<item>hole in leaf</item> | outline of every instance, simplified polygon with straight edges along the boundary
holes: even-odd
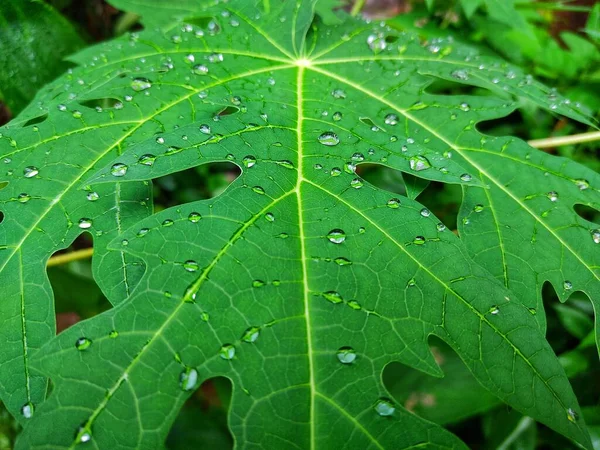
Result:
[[[48,115],[47,114],[43,114],[43,115],[38,116],[28,120],[23,126],[25,127],[38,124],[43,122],[47,119]]]
[[[410,411],[426,419],[442,425],[455,423],[490,409],[501,403],[499,400],[480,385],[461,359],[448,344],[437,338],[432,336],[429,340],[432,353],[444,374],[443,379],[425,375],[422,372],[397,362],[389,364],[385,367],[383,374],[384,384],[396,401]]]
[[[575,204],[574,207],[575,212],[582,218],[588,221],[598,223],[600,220],[600,211],[593,207],[588,205],[580,204]]]
[[[233,439],[227,424],[227,413],[229,408],[232,390],[231,382],[227,378],[219,377],[205,381],[186,402],[181,409],[167,437],[167,449],[172,450],[187,450],[193,448],[222,449],[233,449]]]
[[[0,212],[0,225],[4,220],[5,216],[3,212],[1,210]]]
[[[219,162],[206,164],[180,172],[164,176],[154,180],[154,202],[158,209],[166,208],[195,201],[201,199],[207,199],[215,197],[224,191],[241,173],[241,169],[235,164],[231,162]]]
[[[110,304],[96,283],[92,275],[91,258],[73,261],[65,264],[48,267],[47,272],[54,296],[57,326],[58,333],[80,321],[96,315],[110,308]],[[69,248],[57,252],[51,256],[64,255],[79,250],[86,249],[92,246],[92,240],[89,233],[82,233]]]
[[[94,109],[101,108],[103,109],[112,108],[117,104],[121,104],[121,100],[114,98],[100,98],[96,99],[92,99],[80,102],[81,105],[87,107]]]
[[[228,106],[218,111],[216,115],[220,117],[231,115],[236,113],[240,111],[240,108],[239,108],[235,106]]]
[[[184,22],[188,24],[197,26],[201,28],[207,28],[212,19],[212,17],[203,17],[199,16],[201,17],[188,17],[184,19]]]

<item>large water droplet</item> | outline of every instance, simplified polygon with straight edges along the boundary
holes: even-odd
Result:
[[[334,146],[338,144],[339,142],[339,138],[336,133],[330,132],[323,132],[318,138],[319,142],[324,145],[329,146]]]
[[[188,220],[193,223],[196,223],[200,221],[202,217],[200,213],[195,212],[191,212],[188,217]]]
[[[195,386],[198,380],[198,373],[196,369],[187,367],[184,371],[181,372],[180,377],[180,386],[182,390],[187,391],[192,390]]]
[[[145,154],[140,157],[138,161],[140,164],[148,166],[152,166],[156,160],[156,156],[151,154]]]
[[[219,351],[219,355],[222,359],[229,360],[233,359],[236,351],[234,346],[231,344],[226,344],[221,347]]]
[[[329,241],[336,244],[340,244],[345,241],[346,237],[346,235],[344,231],[340,229],[333,229],[328,233],[327,237]]]
[[[29,166],[25,168],[23,173],[25,178],[32,178],[38,175],[39,171],[36,167],[32,166]]]
[[[592,238],[594,243],[599,244],[600,244],[600,230],[596,229],[595,229],[591,231]]]
[[[91,340],[85,337],[80,337],[82,338],[77,339],[75,345],[77,349],[78,350],[82,351],[87,349],[91,346],[92,342]]]
[[[26,193],[22,193],[18,195],[17,200],[18,202],[23,203],[27,203],[31,198],[32,197],[28,194]]]
[[[393,199],[388,200],[386,206],[393,209],[396,209],[400,207],[400,199],[396,198],[391,198]]]
[[[87,193],[86,197],[88,201],[95,201],[99,199],[99,194],[96,192],[91,192]]]
[[[131,87],[134,91],[142,91],[150,88],[152,85],[150,80],[146,78],[139,77],[132,80]]]
[[[423,156],[419,155],[415,156],[414,156],[409,159],[410,168],[413,170],[417,171],[421,171],[427,169],[431,167],[431,164],[427,158]]]
[[[251,155],[248,155],[244,157],[242,161],[245,167],[249,168],[253,167],[256,163],[256,159],[255,157]]]
[[[355,361],[356,357],[356,352],[350,347],[341,347],[337,352],[337,357],[340,362],[344,364],[350,364]]]
[[[81,218],[78,223],[79,228],[84,229],[89,229],[92,225],[92,220],[88,218]]]
[[[260,332],[260,328],[258,327],[249,327],[244,333],[242,337],[242,341],[249,343],[253,343],[258,339]]]
[[[197,262],[192,260],[187,260],[183,265],[184,269],[189,272],[196,272],[199,268],[199,266]]]
[[[128,169],[128,166],[122,163],[117,163],[112,166],[111,170],[111,174],[116,177],[120,177],[125,175]]]
[[[381,398],[375,403],[374,407],[375,411],[381,416],[388,416],[392,415],[395,411],[395,407],[391,400],[385,398]]]
[[[413,241],[413,243],[417,245],[421,245],[425,244],[426,240],[423,236],[416,236]]]

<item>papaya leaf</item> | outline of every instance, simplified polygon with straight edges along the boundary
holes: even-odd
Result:
[[[32,227],[73,239],[78,221],[41,226],[46,211],[58,204],[64,217],[83,217],[95,225],[120,207],[114,202],[59,202],[72,193],[85,197],[88,184],[94,191],[124,189],[137,195],[147,180],[209,162],[234,161],[243,174],[219,197],[171,208],[143,220],[144,211],[130,211],[140,221],[109,244],[108,254],[121,256],[94,272],[99,284],[107,286],[133,262],[137,277],[143,260],[145,272],[113,309],[64,331],[33,356],[36,379],[52,378],[53,394],[41,405],[22,402],[29,418],[16,448],[72,448],[80,444],[102,448],[162,448],[167,432],[183,403],[203,380],[221,375],[233,381],[230,429],[241,447],[330,448],[345,442],[357,448],[465,447],[455,436],[393,404],[380,381],[385,365],[395,360],[432,375],[443,375],[428,347],[428,336],[437,335],[455,350],[478,381],[501,400],[590,449],[590,443],[574,393],[528,304],[472,260],[461,241],[420,204],[373,187],[354,173],[358,163],[376,163],[429,180],[463,184],[467,196],[502,190],[478,153],[503,154],[513,151],[525,166],[538,153],[519,140],[487,137],[477,131],[477,122],[503,117],[516,107],[515,97],[525,98],[577,120],[588,121],[582,110],[514,68],[449,41],[420,42],[416,36],[351,18],[336,26],[325,26],[314,13],[315,2],[238,2],[199,6],[187,16],[214,18],[152,29],[81,52],[75,59],[81,65],[37,96],[48,113],[48,130],[60,127],[55,139],[78,135],[71,143],[89,151],[69,153],[68,140],[59,147],[43,142],[38,151],[54,150],[61,164],[74,166],[72,180],[55,188],[58,197],[35,210],[34,194],[26,203],[17,200],[27,181],[44,181],[36,176],[15,178],[1,192],[8,212],[1,227],[21,239],[5,250],[9,263],[41,278],[47,249],[36,240],[25,252],[22,221],[7,222],[16,210],[32,216]],[[32,292],[9,297],[18,324],[7,323],[12,343],[29,342],[23,326],[48,326],[48,318],[29,317],[19,308]],[[447,96],[426,92],[435,78],[488,88],[491,96]],[[21,148],[33,129],[23,123],[30,110],[4,134],[3,143]],[[99,99],[113,106],[98,113],[86,110],[89,131],[80,132],[81,107]],[[515,217],[532,213],[505,200],[502,213]],[[34,153],[21,151],[16,167],[26,171]],[[3,381],[14,383],[20,366],[3,372]],[[115,236],[118,227],[102,223],[102,236]],[[51,174],[53,161],[43,160],[35,170]],[[595,246],[590,238],[578,248],[585,257]],[[549,267],[562,267],[562,259],[546,260]],[[45,194],[54,186],[30,185]],[[572,171],[593,177],[573,162]],[[14,254],[36,260],[24,265]],[[33,299],[51,304],[49,295]]]

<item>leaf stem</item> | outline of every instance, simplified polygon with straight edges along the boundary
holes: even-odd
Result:
[[[366,2],[366,0],[356,0],[354,3],[350,13],[352,17],[358,15],[364,6]]]
[[[74,261],[80,260],[87,259],[91,257],[93,253],[93,248],[84,248],[86,249],[77,250],[72,252],[60,254],[51,257],[47,263],[47,267],[50,267],[65,264]]]
[[[564,136],[560,136],[527,141],[529,145],[536,148],[546,148],[562,146],[595,141],[600,140],[600,131],[595,131],[584,133]]]

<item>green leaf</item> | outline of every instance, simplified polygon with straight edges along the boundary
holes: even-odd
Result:
[[[26,426],[17,448],[70,448],[89,439],[98,448],[160,448],[182,404],[202,380],[223,375],[234,382],[229,425],[240,446],[328,448],[348,442],[358,448],[465,447],[455,436],[391,403],[380,380],[383,367],[395,360],[434,376],[443,374],[429,351],[428,336],[437,335],[454,349],[482,385],[506,403],[589,448],[589,439],[571,388],[536,319],[518,297],[471,260],[459,239],[415,201],[395,196],[364,182],[355,172],[357,163],[378,163],[425,179],[465,185],[466,205],[475,196],[498,189],[487,165],[514,153],[524,167],[542,155],[516,139],[484,137],[475,124],[507,115],[517,106],[509,96],[525,98],[573,118],[587,121],[584,112],[519,71],[450,41],[434,40],[422,45],[415,35],[396,32],[380,25],[349,18],[340,26],[325,26],[313,14],[314,2],[250,2],[231,1],[209,12],[216,18],[202,26],[178,23],[102,44],[76,56],[81,65],[37,96],[49,112],[36,133],[26,122],[35,115],[30,107],[3,133],[2,148],[13,153],[11,182],[2,191],[6,216],[1,229],[10,238],[2,286],[14,286],[17,267],[44,287],[43,263],[58,242],[69,243],[79,231],[78,218],[91,218],[104,238],[116,236],[115,214],[127,210],[130,223],[144,216],[144,181],[202,164],[230,160],[242,167],[243,173],[221,196],[172,208],[142,220],[113,241],[94,276],[105,289],[131,267],[139,277],[141,259],[146,269],[140,281],[127,292],[111,296],[115,308],[62,332],[35,355],[36,380],[53,379],[53,394],[39,406]],[[21,325],[48,328],[48,312],[31,318],[20,309],[24,298],[47,310],[51,299],[38,291],[8,292],[0,316],[20,319],[3,327],[7,342],[29,343],[30,334],[48,341],[33,330],[23,335]],[[435,78],[487,88],[497,95],[476,97],[429,94],[426,89]],[[2,372],[3,383],[13,383],[2,395],[16,405],[25,404],[22,359]],[[93,99],[118,99],[120,108],[84,112],[85,127],[74,112]],[[508,199],[502,212],[512,220],[531,212]],[[108,197],[104,203],[86,201],[86,183]],[[23,178],[21,172],[35,160],[40,177]],[[9,362],[18,360],[17,345],[1,349]],[[577,248],[585,255],[595,247],[587,229],[587,244]],[[130,193],[130,202],[115,202],[116,191]],[[16,200],[26,186],[33,197],[26,203]],[[53,237],[40,246],[38,228]],[[574,163],[561,169],[589,175]],[[549,267],[566,267],[556,258],[546,261]],[[200,7],[194,17],[210,14]],[[13,255],[29,257],[25,265]],[[43,222],[50,212],[54,222]]]
[[[488,14],[493,19],[512,27],[518,28],[531,34],[529,25],[523,16],[515,8],[514,0],[484,0]]]
[[[0,1],[0,25],[2,29],[0,36],[0,97],[11,109],[14,115],[32,100],[38,89],[61,73],[69,66],[62,59],[82,47],[84,43],[70,23],[48,4],[38,1],[24,0],[20,1]],[[51,42],[51,46],[46,45]]]
[[[461,0],[460,3],[463,10],[467,18],[470,18],[478,8],[482,5],[484,0]]]

